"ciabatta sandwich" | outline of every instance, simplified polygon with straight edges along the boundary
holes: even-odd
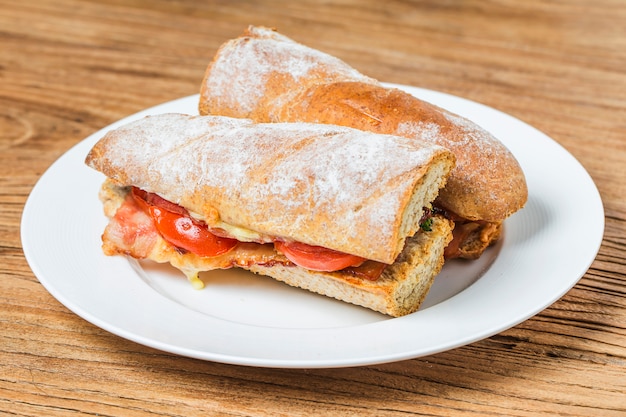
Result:
[[[165,114],[145,118],[108,132],[89,152],[85,163],[107,176],[100,193],[109,222],[102,236],[104,252],[109,255],[124,254],[137,258],[169,263],[184,272],[191,281],[200,286],[199,271],[238,267],[269,276],[293,285],[394,316],[404,315],[417,310],[444,261],[443,252],[451,237],[451,222],[429,210],[454,165],[454,156],[442,147],[394,136],[369,133],[345,127],[302,123],[284,124],[256,124],[248,120],[223,117]]]
[[[524,175],[517,161],[508,149],[488,132],[469,120],[421,100],[400,90],[386,87],[377,81],[364,75],[337,58],[295,42],[271,29],[251,26],[242,36],[224,43],[219,49],[207,69],[201,88],[199,108],[200,113],[253,119],[257,122],[308,122],[341,125],[378,133],[398,135],[438,144],[452,151],[456,157],[456,166],[436,202],[455,222],[455,238],[446,251],[447,258],[461,257],[475,259],[500,236],[502,222],[524,205],[527,199],[527,189]]]

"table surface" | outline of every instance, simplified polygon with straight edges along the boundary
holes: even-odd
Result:
[[[626,3],[620,0],[520,1],[281,1],[194,2],[190,1],[54,0],[0,1],[0,415],[193,416],[197,415],[268,416],[348,415],[399,416],[410,414],[434,416],[506,415],[515,416],[626,416],[626,17]],[[436,90],[471,99],[513,115],[551,136],[579,160],[598,186],[605,208],[605,234],[598,256],[580,282],[562,298],[531,319],[490,338],[435,355],[388,364],[336,369],[279,369],[247,367],[202,361],[161,352],[112,335],[70,312],[43,288],[25,260],[20,239],[20,220],[25,201],[39,177],[61,155],[88,135],[127,115],[162,102],[197,93],[206,66],[221,43],[240,34],[250,24],[272,26],[296,40],[339,57],[375,79]],[[585,218],[572,227],[585,228]],[[553,256],[566,256],[556,248]]]

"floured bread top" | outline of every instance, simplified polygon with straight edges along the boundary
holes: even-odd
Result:
[[[523,206],[527,199],[527,188],[524,175],[517,161],[508,149],[495,137],[471,121],[418,99],[402,91],[385,87],[377,81],[361,74],[339,59],[300,44],[270,29],[251,26],[243,35],[222,45],[207,70],[202,86],[199,107],[200,113],[252,118],[258,122],[301,122],[324,123],[347,126],[378,133],[398,135],[431,142],[448,148],[456,156],[456,165],[438,199],[440,205],[465,219],[500,222]]]
[[[109,132],[90,151],[85,162],[121,185],[133,185],[181,205],[202,218],[210,225],[221,222],[255,231],[263,235],[321,246],[388,263],[393,262],[404,239],[416,232],[416,223],[421,215],[421,207],[434,199],[453,165],[453,155],[440,147],[400,137],[375,134],[338,126],[300,123],[255,124],[249,120],[214,116],[193,116],[177,114],[165,114],[145,118]]]
[[[204,114],[218,114],[211,112],[211,108],[222,109],[221,115],[246,118],[258,120],[257,111],[268,106],[279,108],[289,102],[292,95],[298,94],[303,82],[308,85],[316,82],[323,83],[350,80],[358,80],[371,83],[377,83],[377,81],[363,75],[339,59],[297,43],[273,30],[262,27],[250,26],[243,36],[229,41],[221,47],[210,69],[210,77],[205,77],[201,92],[200,105],[205,107]],[[333,68],[332,74],[328,72],[328,68]]]

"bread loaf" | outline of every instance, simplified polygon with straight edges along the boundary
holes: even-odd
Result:
[[[418,231],[423,209],[435,199],[454,163],[453,155],[442,147],[388,135],[379,135],[345,127],[299,123],[290,124],[255,124],[248,120],[214,116],[191,116],[176,113],[148,117],[111,131],[93,147],[86,159],[88,165],[100,171],[121,186],[131,185],[160,196],[187,209],[210,227],[242,231],[240,238],[268,242],[276,239],[306,243],[390,264],[403,248],[405,239]]]
[[[378,133],[398,135],[440,145],[455,153],[456,163],[445,188],[441,191],[436,203],[457,219],[476,223],[488,233],[496,230],[501,222],[522,207],[527,199],[527,189],[524,175],[517,161],[510,151],[490,133],[467,119],[419,99],[398,89],[386,87],[377,81],[360,73],[341,60],[298,43],[271,29],[251,26],[243,35],[222,45],[208,67],[201,87],[199,107],[200,113],[250,118],[258,122],[308,122],[341,125]],[[477,249],[472,243],[466,250],[466,257],[478,257],[487,245]]]
[[[444,262],[443,251],[452,237],[450,220],[434,215],[426,228],[422,215],[443,185],[454,164],[454,156],[443,147],[395,136],[376,134],[346,127],[301,123],[255,124],[249,120],[215,116],[194,116],[178,114],[162,114],[141,119],[108,132],[89,152],[85,163],[107,176],[99,194],[110,221],[103,234],[103,252],[108,255],[123,255],[170,264],[183,272],[195,286],[203,286],[198,272],[236,267],[272,277],[289,284],[394,316],[404,315],[417,310]],[[296,242],[356,256],[359,262],[321,272],[302,267],[281,248],[287,242]],[[176,238],[188,236],[185,227],[191,220],[230,242],[227,250],[204,255],[176,245]],[[175,219],[175,232],[159,228],[162,211],[171,211]]]

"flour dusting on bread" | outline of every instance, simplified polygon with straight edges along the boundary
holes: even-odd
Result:
[[[217,220],[266,235],[325,247],[392,264],[406,238],[418,229],[422,211],[437,195],[454,163],[453,154],[441,147],[389,135],[380,135],[344,127],[303,123],[277,123],[255,124],[245,120],[216,116],[193,116],[177,114],[165,114],[145,118],[110,132],[94,148],[86,162],[122,185],[132,185],[157,194],[196,213],[211,225],[211,221]]]
[[[213,61],[211,68],[211,77],[207,79],[206,91],[210,91],[211,95],[204,95],[203,100],[215,102],[215,107],[228,108],[237,108],[238,117],[248,117],[269,98],[277,100],[273,107],[279,107],[289,101],[290,93],[299,91],[295,87],[304,80],[308,83],[313,79],[322,82],[358,79],[367,82],[377,82],[363,75],[339,59],[299,44],[273,30],[260,27],[250,27],[244,35],[225,44],[220,50],[222,55],[219,61]],[[265,95],[268,87],[281,89],[282,95]],[[337,71],[330,78],[324,69],[331,66]],[[222,88],[226,84],[230,88]],[[280,66],[275,65],[278,60]]]

